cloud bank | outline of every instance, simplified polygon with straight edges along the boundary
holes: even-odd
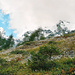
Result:
[[[29,30],[33,30],[37,28],[38,27],[47,27],[53,30],[55,28],[55,24],[59,22],[59,20],[66,20],[71,22],[70,26],[69,24],[68,27],[70,29],[75,29],[75,0],[0,0],[0,9],[2,9],[2,10],[5,14],[9,14],[10,16],[9,28],[11,29],[15,29],[14,33],[17,33],[17,37],[20,37],[25,31]]]

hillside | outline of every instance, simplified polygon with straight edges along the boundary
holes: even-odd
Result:
[[[74,65],[75,61],[75,33],[71,33],[73,34],[67,34],[63,36],[57,37],[53,37],[49,39],[41,40],[37,41],[33,41],[24,43],[21,45],[13,49],[4,50],[0,51],[0,61],[1,59],[0,64],[0,70],[1,68],[0,73],[0,75],[5,75],[3,74],[9,75],[14,75],[12,74],[20,75],[24,75],[22,74],[29,75],[53,75],[53,71],[55,71],[54,73],[54,75],[59,74],[57,75],[61,74],[59,75],[64,75],[64,74],[68,75],[65,70],[66,69],[70,67],[71,68],[72,72],[70,72],[70,75],[74,75],[75,73],[75,63]],[[74,62],[71,63],[71,65],[65,65],[63,68],[63,69],[60,68],[62,67],[55,67],[56,69],[52,68],[52,69],[49,70],[51,71],[33,71],[26,65],[24,65],[28,63],[27,62],[28,59],[31,60],[31,53],[33,50],[36,54],[39,50],[39,47],[43,47],[45,45],[50,45],[52,44],[60,50],[61,54],[59,55],[52,55],[51,60],[54,61],[55,59],[56,63],[58,59],[60,64],[62,62],[68,62],[69,64],[70,60]],[[59,69],[60,69],[61,69],[61,72],[60,70],[59,71],[57,70],[57,68]],[[66,70],[69,71],[70,69]],[[8,64],[8,68],[7,66]],[[55,72],[57,71],[58,71],[58,72]]]
[[[43,46],[45,44],[50,43],[54,43],[56,47],[58,47],[61,51],[66,52],[68,52],[75,51],[75,33],[67,35],[64,36],[56,37],[44,40],[39,41],[35,41],[27,42],[24,44],[16,48],[16,49],[20,50],[31,51],[29,52],[34,51],[35,51],[35,52],[39,50],[39,48],[38,50],[39,46]],[[70,52],[70,54],[71,54],[71,53]]]

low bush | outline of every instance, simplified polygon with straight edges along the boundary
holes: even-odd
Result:
[[[11,54],[20,54],[24,55],[28,54],[28,52],[19,50],[15,50],[17,51],[12,51]]]
[[[9,61],[11,62],[2,63],[0,66],[0,75],[16,75],[17,73],[20,69],[24,69],[24,65],[22,65],[22,64],[15,61]]]
[[[0,58],[0,64],[1,64],[7,60]]]
[[[47,61],[46,57],[41,55],[42,54],[36,54],[36,53],[31,56],[31,60],[32,61],[28,60],[28,64],[31,69],[33,70],[37,70],[46,69],[45,67],[46,65],[46,61]]]
[[[42,37],[41,35],[40,40],[42,40],[46,39],[43,35]]]
[[[32,53],[31,60],[32,61],[28,60],[28,66],[33,70],[48,70],[53,67],[51,66],[52,64],[52,62],[49,62],[48,59],[50,60],[51,56],[53,55],[60,54],[59,50],[53,45],[49,46],[51,45],[43,45],[45,46],[41,46],[39,49],[38,53]],[[53,64],[54,66],[56,65],[54,64]]]
[[[59,55],[60,53],[59,49],[52,44],[53,45],[45,45],[40,47],[39,49],[39,53],[41,53],[41,54],[46,56],[50,58],[51,58],[52,55]]]
[[[63,64],[71,64],[72,63],[72,59],[70,58],[66,59],[63,61]]]
[[[53,41],[49,41],[48,44],[56,44],[58,42]]]

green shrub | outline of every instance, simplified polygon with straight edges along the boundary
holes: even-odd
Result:
[[[0,52],[2,49],[3,48],[0,48]]]
[[[31,45],[33,43],[31,42],[26,42],[25,45]]]
[[[48,44],[56,44],[58,42],[53,41],[49,41]]]
[[[20,46],[21,44],[22,46],[22,43],[18,43],[16,47]]]
[[[41,35],[40,40],[42,40],[46,39],[43,35],[42,37]]]
[[[0,58],[0,64],[1,64],[7,60]]]
[[[11,62],[7,62],[0,65],[0,75],[16,75],[16,74],[20,69],[24,69],[24,65],[22,65],[22,64],[15,61],[9,61]]]
[[[37,53],[32,52],[31,55],[32,53],[31,60],[32,61],[28,60],[28,66],[33,70],[49,70],[52,66],[53,64],[53,67],[57,64],[53,63],[52,65],[52,62],[49,62],[48,59],[51,58],[52,55],[55,54],[59,54],[59,50],[53,45],[49,46],[51,45],[45,45],[43,46],[42,46],[39,48],[39,52]]]
[[[20,54],[24,55],[28,54],[28,52],[19,50],[15,50],[17,51],[12,51],[11,54]]]
[[[32,43],[33,42],[25,41],[21,43],[18,43],[16,47],[22,45],[31,45]]]
[[[65,59],[65,61],[63,61],[63,64],[71,64],[72,62],[71,58],[67,58],[69,59]]]
[[[75,56],[72,60],[72,64],[75,64]]]
[[[60,53],[59,49],[53,45],[44,45],[45,46],[41,46],[39,49],[39,53],[41,53],[41,54],[49,57],[50,59],[52,55],[59,55]]]
[[[45,71],[46,67],[45,68],[46,65],[47,57],[43,56],[42,54],[36,53],[31,56],[31,60],[32,61],[28,60],[28,64],[31,69],[34,70],[41,70],[42,69],[43,70],[44,69]]]

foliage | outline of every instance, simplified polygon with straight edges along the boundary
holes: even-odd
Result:
[[[36,36],[37,40],[39,40],[39,38],[41,35],[41,33],[42,29],[40,28],[38,28],[38,29],[34,31],[31,35],[29,39],[29,41],[34,41]]]
[[[43,34],[40,38],[40,40],[42,40],[46,39]]]
[[[0,58],[0,64],[1,64],[7,60]]]
[[[6,42],[5,47],[4,45],[5,50],[8,46],[8,48],[13,47],[14,42],[13,35],[10,35]]]
[[[67,33],[69,34],[65,34],[61,37],[65,38],[66,37],[70,37],[75,36],[75,33]]]
[[[34,43],[35,42],[30,41],[32,42],[26,42],[25,45],[30,45]]]
[[[12,51],[11,54],[20,54],[24,55],[28,54],[28,52],[20,50],[15,50],[17,51]]]
[[[23,41],[26,42],[24,41],[29,41],[29,34],[31,33],[27,32],[24,34],[24,35]]]
[[[32,53],[31,60],[32,61],[28,60],[28,64],[31,69],[34,70],[49,70],[50,66],[50,63],[48,62],[48,58],[51,58],[51,56],[56,54],[60,54],[58,49],[55,47],[54,46],[54,45],[49,46],[51,45],[45,45],[39,48],[39,52],[37,53]]]
[[[52,55],[54,55],[61,54],[59,53],[59,49],[56,48],[58,47],[56,47],[52,44],[50,45],[45,45],[40,47],[39,49],[39,53],[41,53],[41,54],[49,57],[50,59]]]
[[[0,36],[0,46],[4,44],[6,40],[5,38],[1,38]]]
[[[34,71],[33,71],[29,68],[27,67],[30,67],[25,64],[22,64],[19,62],[18,61],[21,61],[21,58],[17,58],[17,61],[13,61],[14,60],[6,62],[5,61],[5,60],[1,58],[0,59],[0,65],[1,63],[0,68],[0,75],[20,75],[18,74],[23,75],[25,74],[30,75],[47,75],[45,74],[52,75],[74,75],[75,73],[75,58],[62,58],[58,60],[56,60],[46,61],[47,59],[43,59],[43,58],[47,58],[42,56],[41,58],[41,54],[39,55],[38,56],[38,58],[37,55],[38,54],[33,53],[31,53],[35,56],[37,56],[35,57],[32,57],[35,59],[33,61],[38,59],[39,60],[37,64],[37,62],[35,62],[36,64],[30,62],[33,62],[29,60],[29,63],[31,63],[30,66],[32,64],[31,68],[32,67],[34,68],[32,69],[36,71]],[[37,70],[36,70],[35,69],[37,65]],[[44,61],[42,60],[46,60]],[[43,64],[43,68],[42,66]],[[39,69],[40,68],[42,69]]]
[[[6,39],[5,38],[1,38],[0,36],[0,50],[2,50],[4,45],[6,41]]]
[[[45,69],[47,59],[46,58],[46,57],[41,54],[33,54],[33,56],[31,58],[32,61],[30,61],[28,60],[29,67],[33,70],[38,70],[42,69],[45,70],[46,68]]]
[[[35,44],[37,42],[35,41],[23,41],[22,43],[18,43],[17,46],[24,45],[24,46],[27,45]]]
[[[49,41],[48,44],[56,44],[58,42],[53,41]]]
[[[23,44],[19,43],[15,46],[17,47]]]
[[[0,75],[15,75],[20,69],[24,69],[24,65],[21,64],[15,61],[11,61],[11,62],[2,63],[2,65],[0,67]]]
[[[7,48],[13,47],[14,43],[13,35],[10,35],[8,39],[3,38],[5,39],[0,38],[0,47],[1,45],[0,50],[5,49],[9,49]]]

